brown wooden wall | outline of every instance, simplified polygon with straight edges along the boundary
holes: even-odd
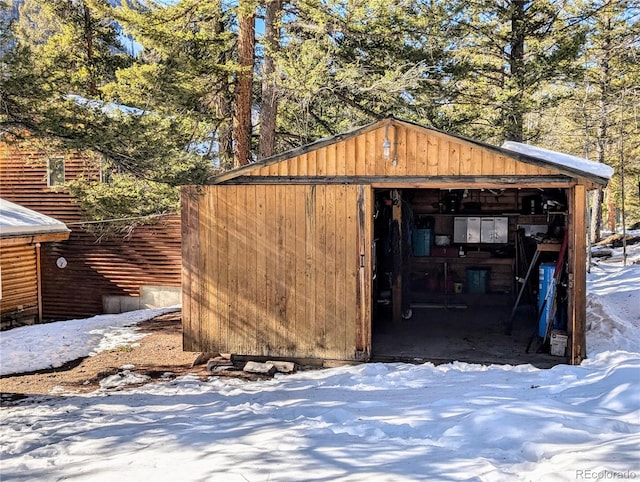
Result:
[[[17,244],[3,247],[0,240],[0,271],[2,291],[2,296],[0,300],[0,306],[2,329],[15,325],[31,323],[37,319],[38,311],[38,296],[36,256],[36,246],[25,244]]]
[[[522,162],[505,156],[482,146],[434,131],[393,121],[387,132],[391,143],[390,160],[384,160],[382,153],[382,146],[387,128],[383,125],[377,128],[326,146],[248,172],[247,175],[260,176],[451,176],[507,176],[511,175],[526,176],[552,175],[558,173],[553,170]],[[395,167],[391,161],[395,154],[398,161]]]
[[[98,241],[95,236],[84,230],[81,224],[82,216],[78,206],[65,189],[47,187],[46,172],[46,153],[27,146],[0,144],[0,197],[19,204],[64,222],[72,231],[68,241],[55,243],[44,243],[41,250],[43,306],[43,320],[79,318],[102,313],[102,295],[139,295],[139,288],[143,285],[180,286],[181,260],[180,217],[176,215],[162,219],[156,224],[136,228],[130,237]],[[82,176],[91,179],[97,179],[99,171],[97,161],[71,153],[65,153],[65,179],[70,180]],[[59,256],[65,256],[69,265],[64,269],[58,269],[55,263]]]
[[[326,185],[252,185],[248,186],[209,186],[198,191],[194,188],[183,188],[183,324],[185,349],[193,351],[214,351],[259,356],[303,357],[347,360],[360,358],[370,350],[369,314],[370,306],[370,261],[365,246],[371,246],[366,219],[370,218],[371,190],[362,186]],[[366,258],[361,269],[361,253]]]

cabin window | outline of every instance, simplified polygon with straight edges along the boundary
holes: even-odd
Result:
[[[109,161],[105,156],[100,159],[100,182],[107,184],[109,184],[113,182],[114,175],[118,175],[124,173],[121,167]]]
[[[57,186],[63,184],[65,180],[65,173],[64,158],[61,157],[57,158],[49,158],[47,161],[47,185],[50,187]]]
[[[100,182],[107,184],[111,183],[112,179],[113,171],[113,167],[107,162],[105,158],[101,158],[100,163]]]

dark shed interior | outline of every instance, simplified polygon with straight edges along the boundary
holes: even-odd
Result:
[[[567,225],[567,195],[563,189],[489,189],[376,189],[375,194],[372,359],[377,360],[420,361],[424,360],[448,362],[453,360],[488,363],[531,363],[542,368],[564,362],[565,352],[561,345],[567,329],[566,284],[562,251]],[[401,321],[394,321],[393,302],[401,304]],[[401,223],[394,223],[393,206],[401,211]],[[392,287],[401,282],[401,296],[395,296]]]

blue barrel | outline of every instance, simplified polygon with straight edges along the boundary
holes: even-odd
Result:
[[[549,319],[554,293],[553,279],[555,270],[555,263],[550,262],[548,263],[541,263],[539,269],[539,282],[538,305],[539,320],[538,333],[540,337],[544,337]],[[543,305],[546,297],[547,302],[543,310]]]

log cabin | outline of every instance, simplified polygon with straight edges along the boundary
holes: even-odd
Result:
[[[157,218],[155,223],[136,226],[127,236],[100,237],[90,230],[79,205],[63,184],[67,181],[82,178],[89,180],[106,180],[98,157],[76,152],[61,152],[42,149],[29,142],[0,142],[0,190],[3,198],[59,220],[72,229],[69,238],[44,244],[41,249],[42,322],[87,317],[107,312],[111,313],[141,308],[179,304],[181,277],[181,243],[180,216],[176,214]]]

